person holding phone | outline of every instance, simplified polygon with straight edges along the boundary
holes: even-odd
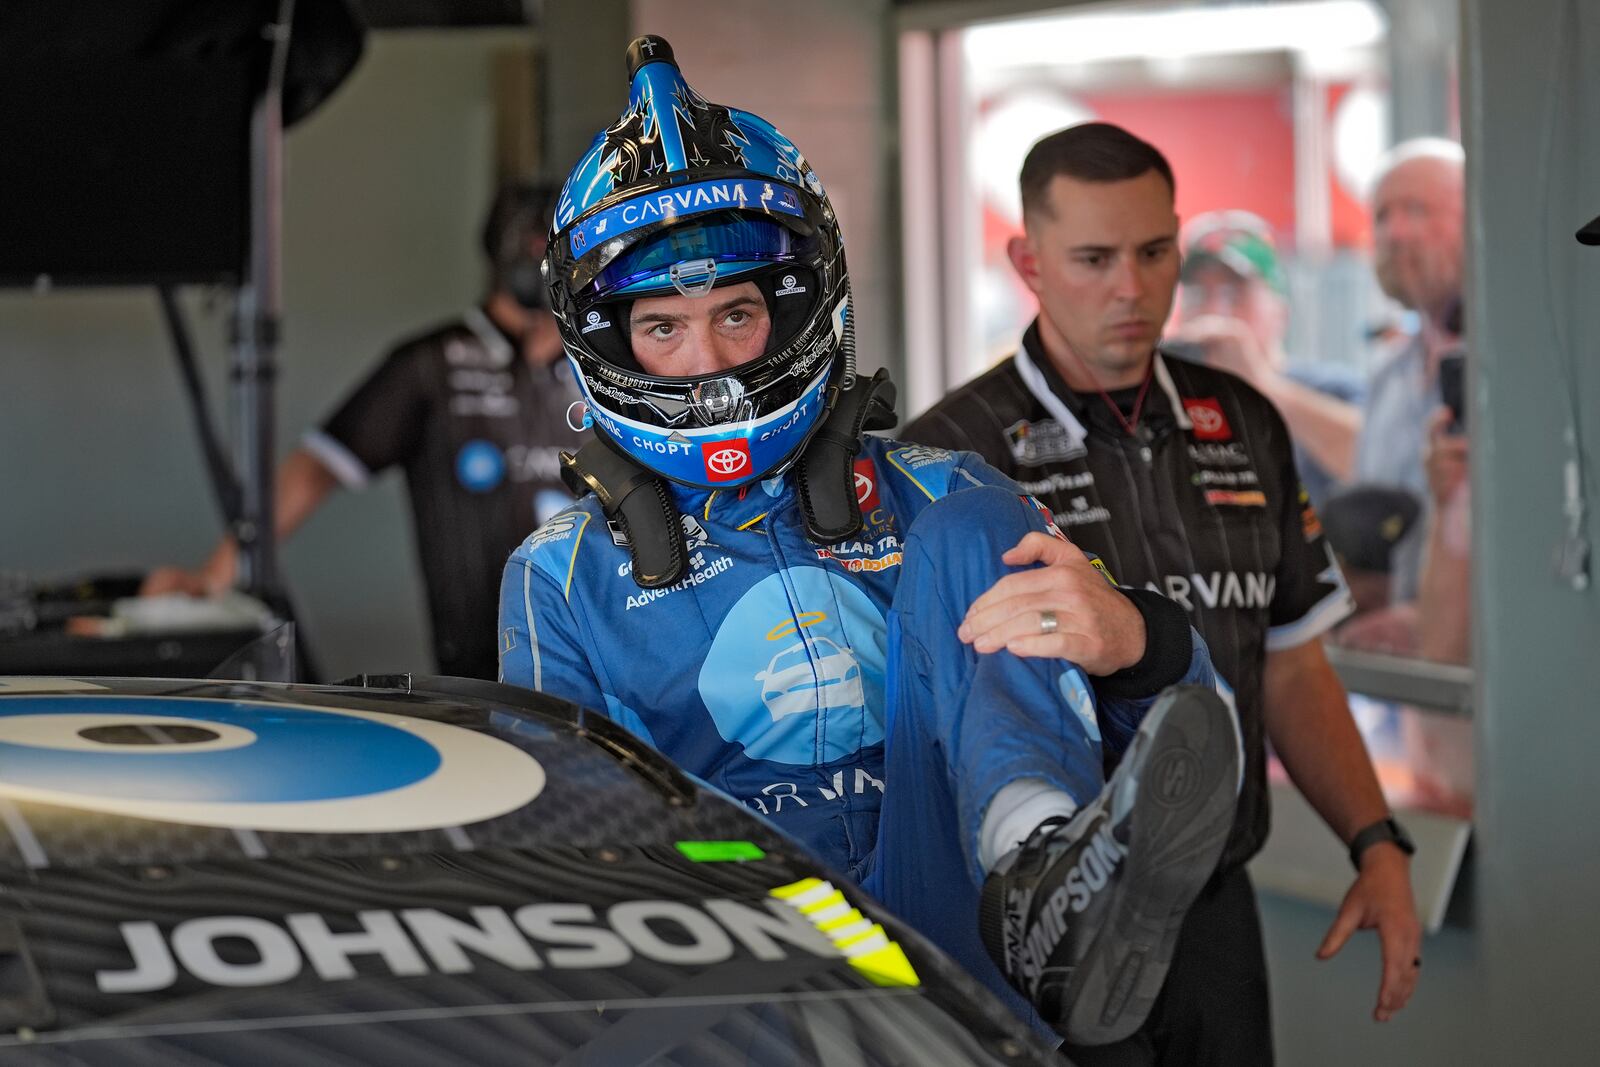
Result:
[[[1352,474],[1361,418],[1362,381],[1353,368],[1317,362],[1291,363],[1285,345],[1289,324],[1288,285],[1271,229],[1264,219],[1246,210],[1223,210],[1199,214],[1183,227],[1177,329],[1164,340],[1165,352],[1236,374],[1273,402],[1291,430],[1297,471],[1314,505],[1319,508]]]
[[[1418,315],[1420,326],[1408,342],[1378,367],[1370,379],[1357,446],[1353,483],[1407,488],[1424,503],[1424,518],[1396,545],[1389,607],[1354,618],[1337,632],[1338,641],[1349,646],[1406,655],[1421,653],[1420,597],[1426,548],[1434,537],[1441,490],[1456,491],[1430,477],[1428,456],[1440,452],[1443,427],[1452,419],[1444,405],[1442,368],[1448,355],[1461,353],[1461,304],[1464,233],[1464,156],[1458,143],[1438,138],[1423,138],[1398,144],[1382,161],[1372,199],[1376,276],[1386,294]],[[1465,442],[1446,450],[1465,459]]]

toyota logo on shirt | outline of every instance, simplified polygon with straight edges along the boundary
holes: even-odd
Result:
[[[701,447],[706,476],[710,482],[725,482],[750,474],[752,465],[748,442],[741,438],[703,443]]]
[[[1183,398],[1183,405],[1193,425],[1194,437],[1199,440],[1226,441],[1232,438],[1231,430],[1217,398]]]

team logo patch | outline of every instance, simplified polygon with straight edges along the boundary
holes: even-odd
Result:
[[[1319,516],[1307,490],[1302,485],[1299,489],[1298,497],[1301,508],[1301,517],[1303,536],[1306,543],[1311,543],[1323,534],[1324,530]],[[1399,517],[1392,517],[1389,521],[1395,524],[1393,533],[1387,528],[1382,528],[1380,532],[1391,542],[1398,538]]]
[[[807,767],[844,758],[883,740],[882,712],[887,651],[877,639],[851,641],[851,635],[882,634],[885,619],[865,592],[843,575],[808,565],[769,575],[742,595],[722,621],[698,676],[699,693],[722,738],[740,744],[749,758]]]
[[[708,534],[704,527],[693,515],[683,514],[680,519],[685,539],[685,548],[690,551],[706,546],[710,544]],[[619,520],[608,520],[607,529],[613,543],[620,547],[631,547],[631,540],[627,532]]]
[[[1056,419],[1041,419],[1036,421],[1022,420],[1007,428],[1005,432],[1015,461],[1022,465],[1034,466],[1052,462],[1061,462],[1087,456],[1086,445],[1074,436]]]
[[[880,502],[876,471],[872,459],[857,459],[854,463],[854,481],[858,503],[864,513],[879,508]]]
[[[1073,495],[1068,502],[1068,508],[1054,515],[1057,524],[1070,527],[1111,521],[1111,514],[1108,508],[1101,505],[1092,503],[1087,495]]]
[[[1056,538],[1063,541],[1070,541],[1056,524],[1053,514],[1049,508],[1034,496],[1024,496],[1020,498],[1036,509],[1042,515],[1045,525],[1045,531]]]
[[[543,790],[544,768],[529,754],[489,735],[421,718],[263,702],[186,698],[71,695],[0,698],[0,797],[164,822],[307,833],[404,832],[479,822],[523,807]]]
[[[1205,492],[1206,503],[1216,506],[1227,506],[1264,508],[1267,504],[1267,499],[1264,493],[1258,490],[1239,491],[1235,490],[1211,489]]]
[[[807,287],[798,284],[798,277],[793,274],[785,274],[781,279],[782,287],[774,290],[774,295],[779,296],[801,294],[807,292]]]
[[[947,450],[926,446],[914,445],[896,450],[893,454],[908,471],[918,470],[931,465],[953,462],[954,455]]]
[[[1197,464],[1219,467],[1248,467],[1252,461],[1239,442],[1233,441],[1226,444],[1207,444],[1203,445],[1189,444],[1188,450],[1191,457]]]
[[[526,542],[526,551],[531,552],[543,546],[565,540],[579,528],[583,515],[578,512],[565,512],[555,516],[533,533]]]
[[[610,320],[604,317],[599,310],[590,310],[585,317],[585,324],[581,329],[581,334],[587,334],[596,330],[610,328],[612,324]]]
[[[704,443],[700,446],[705,473],[708,480],[713,483],[730,481],[747,476],[753,471],[748,442],[740,437]]]
[[[1232,439],[1231,429],[1217,398],[1185,398],[1181,401],[1193,426],[1193,433],[1196,439],[1210,441],[1227,441]]]

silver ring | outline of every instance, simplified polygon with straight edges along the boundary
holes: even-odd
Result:
[[[1057,632],[1059,625],[1057,614],[1053,609],[1042,609],[1040,612],[1039,627],[1041,634],[1051,634]]]

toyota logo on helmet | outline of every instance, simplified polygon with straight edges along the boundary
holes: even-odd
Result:
[[[748,454],[737,449],[731,448],[725,448],[714,453],[707,459],[707,464],[716,473],[727,476],[736,474],[749,464]]]
[[[642,37],[629,48],[630,99],[618,120],[600,133],[570,173],[561,195],[544,264],[558,326],[595,417],[592,429],[641,465],[673,481],[704,488],[732,486],[780,473],[796,460],[829,406],[828,394],[851,369],[854,345],[847,270],[836,217],[820,182],[796,146],[758,115],[706,101],[686,82],[666,41]],[[765,350],[741,365],[698,376],[672,377],[648,374],[633,355],[628,312],[635,300],[677,294],[697,300],[724,286],[752,283],[761,293],[772,321]],[[739,450],[726,455],[729,441],[738,441]]]

